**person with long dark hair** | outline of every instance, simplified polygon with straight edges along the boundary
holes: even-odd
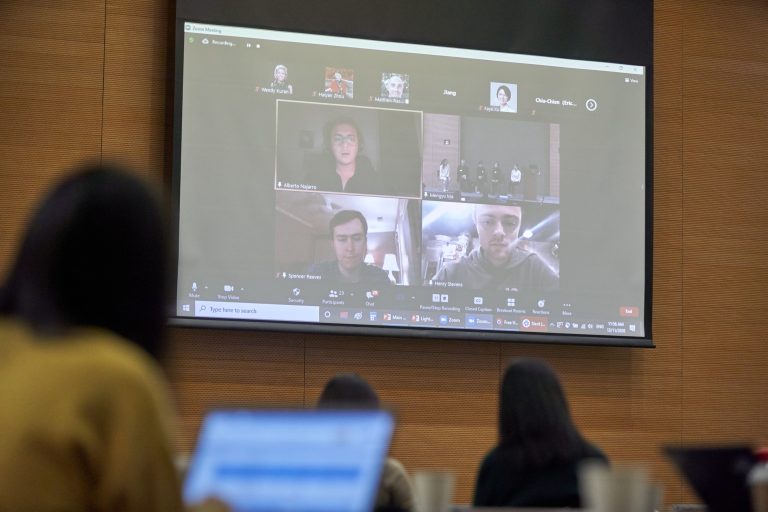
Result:
[[[161,354],[166,303],[166,260],[164,223],[157,201],[140,181],[119,169],[98,165],[79,170],[55,188],[34,216],[0,295],[0,497],[0,509],[23,511],[181,511],[182,507],[178,478],[172,462],[171,424],[172,414],[166,386],[155,357]]]
[[[501,384],[499,411],[499,442],[483,460],[478,474],[473,505],[480,507],[581,507],[577,473],[579,464],[586,459],[597,459],[607,463],[607,458],[601,450],[584,439],[572,421],[567,401],[558,378],[548,363],[534,359],[517,359],[507,367]]]

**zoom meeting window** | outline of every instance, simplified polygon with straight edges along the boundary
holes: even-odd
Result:
[[[178,315],[211,318],[642,337],[645,279],[645,69],[640,66],[578,61],[198,24],[185,23],[180,176]]]

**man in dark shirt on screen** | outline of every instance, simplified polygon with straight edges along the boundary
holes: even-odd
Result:
[[[528,290],[553,290],[558,288],[558,276],[539,256],[518,247],[518,237],[521,221],[521,207],[512,205],[487,205],[477,204],[472,213],[481,246],[457,261],[445,264],[432,279],[432,281],[461,283],[465,287],[473,289]]]
[[[328,225],[336,260],[315,264],[308,270],[308,274],[319,275],[325,280],[343,284],[362,284],[375,287],[385,287],[391,284],[387,272],[376,266],[364,263],[367,252],[367,221],[360,211],[352,210],[342,210],[333,217]]]
[[[335,192],[343,192],[359,194],[374,194],[389,195],[389,185],[380,179],[369,159],[361,153],[364,147],[364,140],[361,132],[356,122],[352,118],[341,117],[333,120],[326,124],[323,131],[323,136],[326,156],[318,162],[316,167],[309,169],[306,178],[307,183],[316,187],[318,191]]]

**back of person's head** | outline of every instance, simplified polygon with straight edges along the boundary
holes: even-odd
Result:
[[[32,218],[14,264],[0,295],[0,314],[15,316],[40,333],[54,335],[76,326],[98,326],[109,330],[141,346],[152,355],[158,355],[165,319],[167,266],[164,223],[157,200],[138,179],[116,166],[92,165],[78,170],[53,189]]]
[[[358,375],[353,373],[344,373],[332,377],[326,384],[318,400],[317,407],[321,409],[378,409],[380,405],[379,397],[375,391],[365,379]]]
[[[542,360],[523,358],[512,361],[507,368],[501,384],[499,419],[500,445],[515,446],[522,451],[526,464],[541,465],[560,460],[571,460],[580,456],[583,452],[585,443],[572,421],[567,401],[559,380],[553,369]]]

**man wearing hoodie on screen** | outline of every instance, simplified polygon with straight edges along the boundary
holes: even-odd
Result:
[[[559,277],[539,256],[518,247],[518,238],[522,214],[520,206],[510,205],[487,205],[477,204],[473,211],[473,220],[477,229],[480,247],[472,250],[470,254],[457,261],[445,264],[432,279],[433,281],[459,283],[469,289],[497,289],[510,291],[535,289],[544,291],[557,289]]]

